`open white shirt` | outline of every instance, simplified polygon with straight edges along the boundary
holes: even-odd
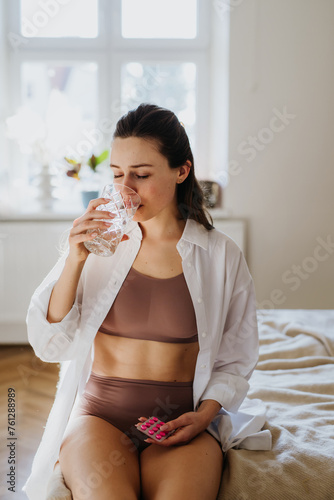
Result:
[[[193,384],[194,411],[204,399],[214,399],[223,407],[206,429],[219,440],[224,451],[232,447],[267,450],[271,448],[271,433],[267,430],[261,430],[265,422],[265,408],[261,401],[245,399],[249,386],[248,381],[258,360],[258,334],[254,285],[242,252],[233,240],[223,233],[215,229],[209,231],[195,221],[188,218],[181,238],[176,247],[182,259],[183,272],[194,306],[198,331],[199,350]],[[73,307],[62,321],[50,324],[46,319],[50,294],[63,268],[68,253],[64,254],[34,293],[27,313],[28,338],[37,356],[43,361],[61,363],[61,367],[55,400],[47,421],[44,433],[33,462],[31,474],[23,488],[30,500],[40,500],[45,497],[47,484],[58,456],[63,436],[74,406],[78,403],[90,374],[94,355],[94,338],[118,293],[133,263],[141,245],[142,234],[138,223],[132,222],[128,229],[129,240],[122,242],[112,257],[105,258],[90,254],[82,271]]]

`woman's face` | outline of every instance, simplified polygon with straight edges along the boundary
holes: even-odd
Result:
[[[114,174],[114,182],[126,185],[138,193],[141,199],[141,204],[135,215],[134,220],[139,222],[143,222],[152,218],[167,210],[170,213],[176,213],[176,185],[178,180],[183,179],[188,175],[182,175],[182,167],[174,169],[170,168],[167,159],[160,153],[154,140],[150,140],[134,137],[127,138],[117,138],[113,141],[110,159],[110,165]]]

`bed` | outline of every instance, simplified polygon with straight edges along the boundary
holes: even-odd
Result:
[[[238,449],[230,449],[226,455],[220,490],[217,500],[298,500],[302,499],[323,500],[334,500],[334,310],[282,310],[258,310],[258,318],[260,342],[260,355],[258,364],[250,380],[249,399],[260,398],[267,405],[267,423],[264,427],[271,430],[273,441],[272,451],[253,451]]]

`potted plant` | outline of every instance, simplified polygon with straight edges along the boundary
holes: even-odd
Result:
[[[75,159],[67,157],[64,158],[68,167],[66,174],[68,176],[81,181],[81,196],[84,207],[87,208],[90,200],[98,197],[101,186],[101,172],[99,172],[98,166],[104,163],[109,157],[109,150],[105,150],[97,156],[93,154],[86,160],[83,158],[79,161]]]

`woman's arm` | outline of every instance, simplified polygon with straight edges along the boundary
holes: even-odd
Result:
[[[99,198],[90,201],[87,209],[83,216],[75,220],[69,236],[69,254],[66,260],[62,273],[52,291],[50,298],[47,315],[47,320],[51,323],[61,322],[71,309],[75,300],[78,285],[83,268],[89,254],[89,252],[84,245],[84,241],[90,241],[95,237],[97,233],[86,234],[88,229],[94,230],[99,229],[105,230],[113,223],[97,219],[112,219],[114,215],[106,211],[97,211],[96,208],[107,200],[103,198]],[[129,239],[125,234],[122,239]]]
[[[82,270],[90,252],[85,247],[84,242],[92,240],[97,233],[86,234],[88,229],[94,230],[99,229],[106,230],[112,222],[107,222],[97,219],[103,219],[115,217],[107,211],[97,211],[96,208],[107,200],[103,198],[99,198],[91,200],[85,213],[74,221],[69,237],[69,254],[66,260],[62,273],[54,287],[51,294],[47,314],[47,320],[51,323],[60,322],[68,313],[72,308],[76,295],[78,285]]]
[[[27,323],[28,339],[38,357],[47,362],[57,362],[72,359],[76,352],[76,348],[79,341],[77,329],[81,319],[81,303],[83,288],[82,272],[89,253],[83,243],[96,237],[96,233],[87,234],[87,230],[99,228],[105,230],[108,224],[101,219],[111,219],[115,216],[108,212],[95,210],[99,205],[107,201],[102,198],[91,201],[85,213],[73,222],[69,237],[69,247],[67,255],[63,255],[54,268],[43,281],[32,296],[27,313]]]
[[[78,284],[85,261],[80,261],[72,260],[70,256],[68,256],[65,262],[64,268],[51,293],[47,314],[47,321],[50,323],[56,323],[62,321],[71,309],[74,303],[77,291]]]
[[[236,412],[247,394],[249,387],[249,380],[258,360],[259,347],[254,282],[250,280],[247,285],[237,286],[231,298],[223,332],[218,349],[215,354],[215,361],[213,365],[209,382],[200,400],[217,400],[226,411]]]
[[[208,427],[211,422],[220,410],[222,407],[219,402],[216,401],[211,399],[207,399],[209,400],[203,400],[200,404],[199,409],[198,407],[197,413],[202,417],[205,428]]]

